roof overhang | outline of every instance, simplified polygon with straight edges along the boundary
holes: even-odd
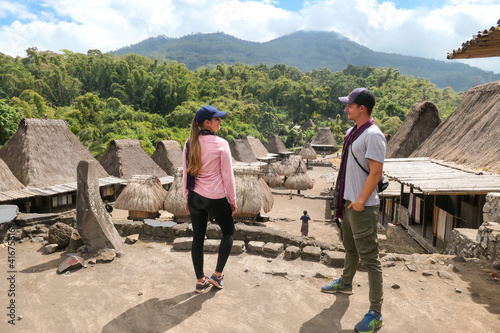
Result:
[[[477,35],[474,35],[472,39],[463,43],[461,47],[458,49],[453,50],[453,52],[447,54],[447,59],[463,59],[476,58],[495,57],[500,56],[500,19],[496,25],[487,30],[479,31]]]

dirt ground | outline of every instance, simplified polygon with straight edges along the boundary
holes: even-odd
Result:
[[[339,276],[342,269],[329,267],[321,263],[298,259],[289,261],[281,257],[273,259],[246,253],[230,256],[225,271],[225,288],[221,290],[212,289],[200,296],[193,292],[195,280],[189,252],[174,251],[170,244],[140,240],[134,245],[123,244],[123,255],[110,263],[93,265],[65,274],[55,273],[65,252],[45,255],[40,251],[42,244],[26,242],[15,244],[15,273],[10,273],[7,247],[0,248],[0,308],[4,310],[0,322],[0,332],[232,332],[353,332],[353,327],[369,309],[368,296],[367,272],[361,268],[355,276],[353,295],[336,295],[320,293],[320,287],[329,282],[329,278]],[[490,275],[494,272],[490,262],[471,260],[464,262],[454,261],[452,256],[433,254],[397,255],[384,253],[384,325],[379,331],[390,333],[415,332],[498,332],[500,325],[500,283]],[[264,223],[266,228],[278,228],[300,236],[299,216],[305,208],[311,216],[310,237],[333,243],[339,242],[337,228],[325,218],[325,201],[294,196],[290,200],[289,191],[283,190],[283,194],[276,194],[273,208],[268,214],[273,221]],[[323,174],[333,169],[324,167],[315,167],[307,173],[315,180],[315,188],[301,193],[312,195],[324,193],[331,184],[326,184]],[[206,253],[205,258],[206,273],[210,274],[215,266],[216,254]],[[16,324],[9,324],[10,305],[14,299]],[[115,210],[112,217],[120,218],[127,213]],[[15,296],[9,295],[9,289],[15,291]]]

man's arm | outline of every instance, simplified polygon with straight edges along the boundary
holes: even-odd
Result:
[[[370,159],[368,159],[370,172],[367,178],[362,191],[358,198],[355,202],[351,203],[348,208],[353,208],[358,211],[364,210],[364,205],[377,186],[383,173],[383,163]]]

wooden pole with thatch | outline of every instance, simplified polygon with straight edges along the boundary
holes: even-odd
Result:
[[[167,193],[157,176],[151,175],[133,175],[127,182],[126,186],[116,200],[114,204],[115,208],[121,209],[129,211],[129,218],[134,219],[154,218],[158,216],[161,209],[163,209],[163,203]]]
[[[303,159],[306,159],[306,165],[307,169],[309,167],[308,162],[309,160],[313,160],[317,158],[317,154],[315,150],[313,148],[311,143],[306,143],[304,147],[301,150],[299,154]]]
[[[303,163],[301,159],[300,162],[295,171],[285,182],[285,187],[289,189],[296,189],[298,194],[300,194],[300,190],[305,190],[312,189],[313,187],[313,183],[302,167]]]

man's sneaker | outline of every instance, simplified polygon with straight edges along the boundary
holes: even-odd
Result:
[[[211,284],[217,288],[222,289],[224,285],[223,279],[224,277],[223,273],[220,277],[220,279],[215,273],[210,277],[209,281]]]
[[[210,287],[209,279],[206,275],[205,278],[205,279],[202,283],[198,283],[197,281],[195,291],[197,293],[202,293],[209,287]]]
[[[382,314],[370,309],[368,313],[364,316],[363,320],[358,323],[354,328],[356,332],[361,333],[370,333],[381,327],[383,325]]]
[[[352,284],[344,284],[341,280],[340,278],[333,280],[333,282],[327,285],[325,285],[321,287],[321,291],[327,293],[337,293],[352,294]]]

